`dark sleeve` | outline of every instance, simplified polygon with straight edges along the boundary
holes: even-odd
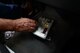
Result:
[[[9,6],[1,5],[0,6],[0,18],[4,18],[11,19],[16,19],[24,16],[24,15],[23,12],[24,14],[24,9],[18,6],[14,6],[14,8],[12,10]]]

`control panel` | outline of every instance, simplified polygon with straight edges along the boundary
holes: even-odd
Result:
[[[52,19],[50,19],[46,16],[40,16],[38,19],[38,28],[37,29],[33,34],[43,39],[47,39],[46,38],[51,27],[54,22],[54,20]]]

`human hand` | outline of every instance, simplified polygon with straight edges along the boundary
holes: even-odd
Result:
[[[26,31],[30,32],[34,30],[35,30],[36,25],[36,21],[28,18],[22,18],[14,20],[15,25],[14,28],[16,31]]]

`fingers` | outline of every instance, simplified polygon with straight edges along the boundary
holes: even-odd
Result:
[[[33,23],[36,23],[36,21],[28,18],[21,18],[21,22],[22,21]]]
[[[37,24],[35,20],[30,19],[26,18],[20,18],[22,19],[17,19],[16,23],[16,27],[17,31],[31,31],[35,30]]]
[[[35,30],[36,26],[36,24],[31,23],[25,24],[27,25],[23,24],[26,26],[23,26],[25,32],[26,31],[30,31],[28,32]]]
[[[28,26],[35,27],[37,25],[34,23],[28,23]]]

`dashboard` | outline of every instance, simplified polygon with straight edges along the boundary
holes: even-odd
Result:
[[[80,7],[79,4],[80,6],[80,1],[78,0],[74,1],[76,0],[35,0],[43,3],[44,3],[48,5],[52,5],[51,6],[63,9],[72,11],[77,12],[75,11],[80,11]]]

